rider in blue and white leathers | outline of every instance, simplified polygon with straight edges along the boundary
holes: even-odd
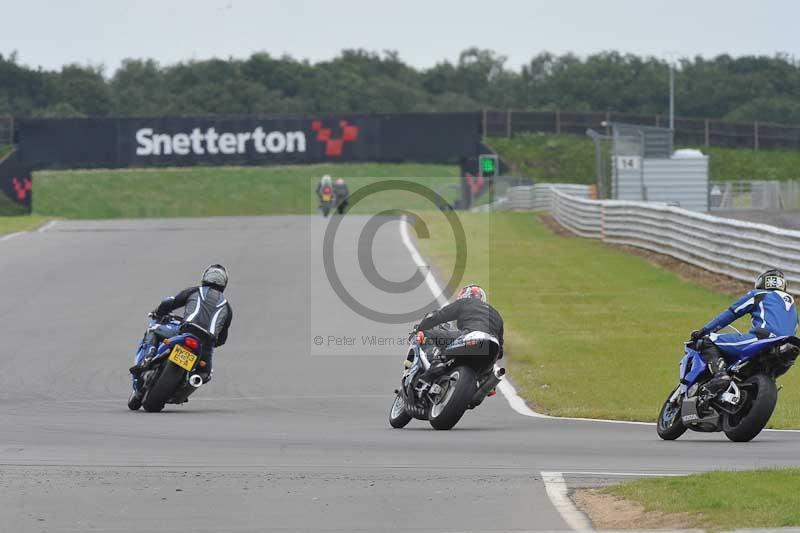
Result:
[[[793,297],[786,292],[787,286],[784,274],[780,270],[772,269],[763,273],[757,278],[754,290],[748,292],[701,329],[692,332],[692,340],[697,341],[697,346],[704,360],[715,375],[705,386],[711,393],[726,389],[731,377],[726,373],[726,365],[723,355],[737,357],[745,347],[756,345],[769,337],[794,335],[798,324],[798,316]],[[745,334],[733,333],[719,335],[716,332],[748,314],[752,316],[751,330]]]

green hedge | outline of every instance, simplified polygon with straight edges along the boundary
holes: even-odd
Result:
[[[532,178],[541,182],[594,183],[594,148],[592,140],[584,136],[531,134],[505,138],[489,138],[488,142],[512,168],[513,174]],[[765,179],[784,180],[800,179],[800,151],[782,150],[759,150],[706,147],[694,147],[711,156],[710,175],[712,181]]]

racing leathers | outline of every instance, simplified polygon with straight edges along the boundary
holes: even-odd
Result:
[[[498,311],[488,304],[476,298],[463,298],[428,314],[415,328],[419,331],[423,331],[428,343],[433,344],[438,350],[434,353],[443,353],[446,347],[462,335],[474,331],[480,331],[494,336],[498,339],[499,347],[498,359],[503,356],[503,339],[504,329],[503,320]],[[456,328],[447,327],[447,322],[456,321]]]
[[[788,293],[778,290],[755,289],[748,292],[698,331],[693,334],[693,338],[699,339],[698,346],[702,357],[714,374],[714,378],[705,386],[712,392],[725,386],[729,380],[726,371],[725,355],[736,359],[743,349],[759,343],[770,337],[794,335],[798,324],[798,316],[793,297]],[[717,332],[747,314],[751,315],[751,328],[747,334],[733,333],[718,335]]]
[[[338,181],[334,182],[333,189],[336,205],[337,210],[339,214],[343,214],[348,206],[349,191],[347,185],[343,182]]]
[[[190,287],[180,292],[176,295],[163,300],[153,313],[157,318],[166,315],[182,307],[184,308],[183,322],[194,324],[202,328],[211,335],[210,342],[201,342],[202,351],[201,356],[206,362],[204,381],[210,380],[212,372],[212,360],[213,348],[224,345],[226,341],[233,314],[232,309],[221,291],[212,286],[204,285]],[[178,334],[180,327],[176,325],[155,323],[146,333],[136,357],[136,364],[135,368],[141,365],[145,358],[155,355],[157,344],[164,339]],[[138,376],[134,373],[134,389],[138,388]]]

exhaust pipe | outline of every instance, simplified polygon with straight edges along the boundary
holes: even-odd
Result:
[[[471,404],[476,407],[484,400],[491,390],[495,388],[502,380],[506,372],[505,368],[497,367],[494,371],[493,375],[489,377],[485,383],[480,387],[478,389],[473,397]]]
[[[197,374],[192,374],[189,378],[189,383],[192,387],[197,388],[201,387],[203,384],[203,380],[201,376]]]

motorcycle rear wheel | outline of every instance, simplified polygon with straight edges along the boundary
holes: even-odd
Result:
[[[434,430],[448,430],[454,427],[464,414],[477,389],[477,377],[473,369],[466,366],[458,366],[443,376],[447,388],[442,394],[441,398],[431,406],[429,421]]]
[[[389,420],[390,424],[393,428],[400,429],[406,426],[411,421],[413,417],[405,411],[405,403],[401,395],[398,392],[393,402],[390,412]]]
[[[185,371],[171,362],[167,361],[159,376],[157,378],[152,388],[147,391],[142,401],[142,407],[148,412],[158,412],[162,411],[166,403],[176,391],[181,382],[184,378]]]
[[[776,383],[772,378],[762,374],[756,374],[745,380],[740,387],[746,390],[747,394],[746,403],[737,414],[724,414],[722,422],[723,430],[728,439],[735,442],[748,442],[757,436],[767,424],[776,406],[778,393]]]
[[[664,440],[675,440],[684,434],[687,429],[682,420],[681,415],[681,403],[682,395],[679,396],[677,403],[670,403],[669,398],[674,394],[674,390],[664,403],[659,414],[657,424],[657,432],[660,438]]]

